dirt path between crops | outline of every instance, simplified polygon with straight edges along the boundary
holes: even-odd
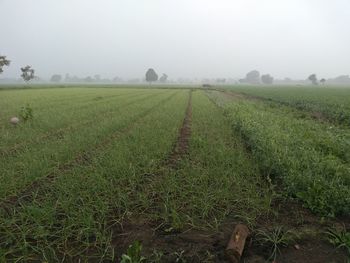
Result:
[[[189,96],[189,98],[184,119],[181,127],[179,133],[178,137],[175,144],[174,145],[173,149],[169,155],[167,161],[166,160],[166,165],[175,168],[177,164],[182,157],[188,153],[189,147],[189,142],[191,135],[192,110],[192,91],[190,91]]]
[[[43,177],[39,178],[23,188],[20,192],[15,195],[7,197],[6,199],[0,202],[0,208],[7,209],[11,209],[16,206],[20,203],[24,201],[29,202],[33,196],[33,192],[37,191],[42,187],[47,184],[52,184],[53,182],[60,174],[68,172],[78,165],[90,165],[97,152],[100,152],[104,149],[111,143],[115,140],[122,136],[126,135],[137,126],[141,125],[143,119],[148,115],[154,110],[164,103],[165,103],[176,95],[176,93],[174,93],[169,96],[153,106],[143,112],[138,116],[125,127],[112,133],[112,134],[98,144],[88,150],[79,153],[71,160],[58,166],[57,168],[48,174]]]
[[[147,255],[148,259],[152,258],[151,254],[156,250],[164,254],[160,262],[175,262],[180,257],[192,258],[197,257],[198,260],[190,262],[202,262],[199,258],[203,258],[199,254],[207,249],[208,244],[212,243],[211,232],[208,237],[208,232],[199,233],[198,231],[187,231],[183,233],[176,233],[166,230],[167,226],[162,222],[155,220],[151,220],[143,218],[126,219],[122,224],[114,227],[113,232],[113,245],[119,258],[127,249],[130,244],[137,240],[141,242],[143,246],[143,254]],[[149,199],[157,202],[162,199],[157,194],[156,190],[164,175],[164,170],[170,169],[174,170],[178,169],[179,162],[185,158],[189,152],[189,145],[191,134],[192,112],[192,89],[189,96],[184,118],[176,140],[169,154],[161,165],[160,172],[152,175],[145,175],[145,189],[149,190]],[[188,251],[189,246],[193,248],[191,251]]]

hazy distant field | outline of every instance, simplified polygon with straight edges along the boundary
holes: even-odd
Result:
[[[280,226],[298,233],[291,244],[304,239],[316,244],[326,236],[323,231],[337,221],[349,226],[350,204],[350,89],[343,88],[303,87],[236,87],[223,90],[184,88],[180,89],[90,87],[67,88],[3,89],[0,95],[0,261],[55,262],[85,261],[98,262],[118,262],[130,244],[138,240],[144,243],[142,253],[150,262],[223,262],[222,256],[232,224],[242,222],[251,228],[254,237],[273,231],[271,227]],[[33,119],[14,126],[9,123],[10,118],[18,115],[21,107],[28,104],[33,111]],[[345,262],[346,252],[341,250],[331,256],[338,262]],[[334,249],[329,243],[322,245],[322,251],[313,250],[313,254]],[[304,233],[305,224],[317,228],[309,236]],[[255,252],[266,259],[270,256],[267,247],[265,253]],[[282,258],[277,262],[289,262]]]

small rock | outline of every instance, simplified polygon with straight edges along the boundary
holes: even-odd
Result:
[[[300,249],[300,246],[297,244],[295,244],[294,247],[297,251],[298,250]]]
[[[10,123],[14,125],[17,125],[19,121],[19,118],[15,117],[13,117],[10,119]]]

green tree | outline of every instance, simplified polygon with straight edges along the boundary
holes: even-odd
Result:
[[[318,82],[316,74],[311,74],[308,78],[309,82],[310,80],[313,85],[318,85]]]
[[[28,65],[22,68],[21,69],[22,72],[21,77],[22,77],[24,81],[28,82],[29,81],[35,77],[34,74],[34,69],[30,68],[32,67]]]
[[[146,75],[146,81],[150,83],[154,82],[158,80],[158,76],[156,72],[155,72],[153,68],[151,68],[147,70]]]
[[[10,60],[8,60],[7,61],[6,56],[1,56],[0,54],[0,75],[3,71],[3,67],[5,66],[9,66],[10,64]]]
[[[262,75],[261,78],[262,83],[267,84],[273,84],[273,82],[274,78],[268,74],[264,74],[266,75]]]

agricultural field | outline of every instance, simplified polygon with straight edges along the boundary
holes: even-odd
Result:
[[[323,119],[335,123],[350,126],[350,90],[348,87],[336,86],[317,86],[319,87],[312,86],[305,88],[305,86],[284,86],[280,87],[276,86],[257,87],[251,86],[242,86],[238,87],[234,87],[233,90],[245,94],[262,98],[272,102],[276,102],[285,105],[291,106],[297,109],[312,113],[314,118]]]
[[[225,250],[236,224],[243,224],[250,230],[240,262],[333,262],[346,263],[350,260],[350,88],[279,87],[234,87],[202,89],[198,87],[121,87],[83,86],[59,88],[51,87],[0,89],[0,262],[229,262]],[[19,117],[18,124],[10,124],[9,119],[15,116]]]

